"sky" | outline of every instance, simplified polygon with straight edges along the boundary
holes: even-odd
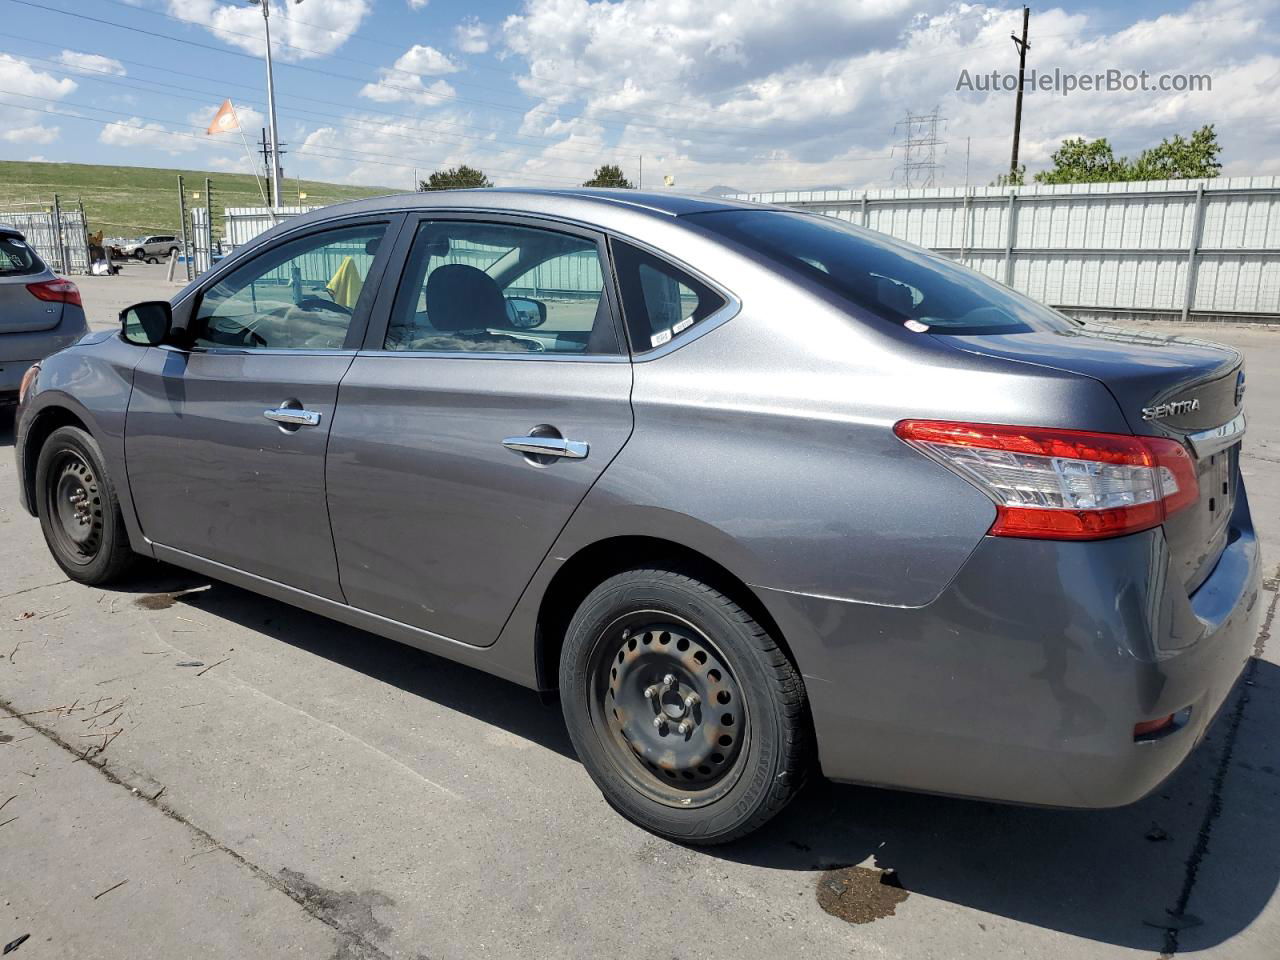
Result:
[[[721,185],[749,191],[819,187],[889,187],[932,175],[935,185],[985,184],[1008,169],[1015,96],[989,75],[1016,76],[1021,4],[880,0],[271,0],[271,24],[283,165],[287,176],[407,189],[431,171],[467,162],[504,187],[580,185],[600,163],[617,163],[634,182],[698,192]],[[263,22],[259,6],[220,0],[0,0],[0,159],[101,163],[249,172],[253,163],[239,135],[205,133],[221,101],[232,99],[252,150],[266,121]],[[1164,138],[1215,123],[1226,176],[1280,174],[1280,0],[1058,2],[1032,4],[1028,66],[1041,74],[1137,76],[1201,89],[1030,91],[1025,94],[1020,157],[1031,173],[1050,165],[1050,155],[1066,137],[1108,137],[1118,153],[1132,155]],[[905,116],[938,113],[932,169],[904,169]],[[932,125],[912,125],[911,133],[922,137]]]

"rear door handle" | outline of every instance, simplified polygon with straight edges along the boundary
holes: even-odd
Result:
[[[268,419],[278,423],[294,426],[317,426],[321,421],[321,413],[297,408],[282,407],[264,411],[263,416]]]
[[[575,459],[587,458],[589,451],[589,443],[552,436],[524,436],[507,438],[502,441],[504,447],[519,453]]]

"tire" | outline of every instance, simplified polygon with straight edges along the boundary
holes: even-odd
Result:
[[[151,264],[158,264],[159,262],[158,258],[151,256],[147,256],[145,262]]]
[[[140,262],[145,261],[145,251],[141,249],[138,249],[133,251],[130,255],[132,258]]]
[[[645,829],[676,842],[707,845],[729,842],[751,833],[780,811],[801,788],[809,770],[810,738],[805,692],[800,674],[773,637],[734,601],[710,585],[674,569],[627,570],[604,581],[583,600],[568,626],[560,662],[560,697],[571,741],[591,777],[614,810]]]
[[[138,559],[130,547],[118,500],[96,441],[79,427],[65,426],[54,430],[40,449],[36,469],[36,506],[45,540],[55,560],[68,577],[78,582],[93,585],[105,584],[124,576]]]

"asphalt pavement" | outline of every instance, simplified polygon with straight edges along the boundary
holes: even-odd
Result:
[[[1248,356],[1250,429],[1242,465],[1270,572],[1256,657],[1210,734],[1180,771],[1151,797],[1125,809],[1090,812],[1039,810],[819,782],[756,837],[722,848],[684,849],[633,828],[605,805],[573,754],[557,708],[510,684],[230,586],[156,564],[124,588],[98,590],[69,583],[48,556],[37,523],[17,507],[11,417],[0,412],[0,948],[23,937],[13,958],[303,957],[308,958],[524,957],[715,958],[874,956],[892,958],[1089,958],[1189,954],[1260,959],[1280,956],[1280,663],[1273,631],[1280,518],[1280,328],[1215,327],[1188,331],[1243,346]],[[133,267],[125,278],[79,278],[93,321],[105,325],[129,301],[170,295],[161,268]]]

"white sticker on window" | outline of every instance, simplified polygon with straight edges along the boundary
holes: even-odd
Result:
[[[904,325],[909,331],[920,333],[926,332],[930,329],[928,325],[913,318],[910,318],[904,321]]]
[[[691,316],[672,326],[672,334],[678,334],[693,324],[694,318]]]
[[[670,329],[651,335],[651,347],[655,348],[669,342],[672,338],[672,331]]]

